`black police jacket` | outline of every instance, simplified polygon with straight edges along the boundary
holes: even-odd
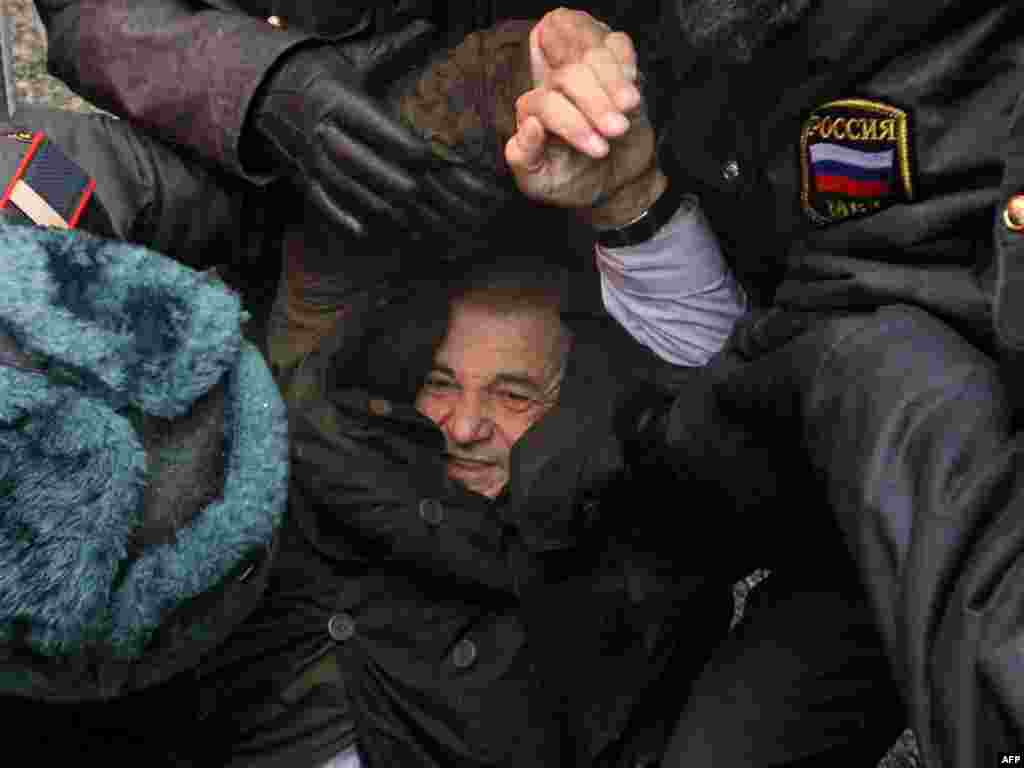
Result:
[[[1009,198],[1024,191],[1024,8],[1018,3],[937,1],[909,4],[824,1],[745,64],[698,55],[683,43],[678,24],[665,25],[673,117],[667,118],[663,157],[673,181],[696,190],[732,264],[753,295],[793,306],[847,310],[902,303],[927,308],[1005,362],[1002,371],[1012,379],[1024,332],[1019,274],[1024,262],[1024,235],[1009,228],[1002,217]],[[843,344],[843,353],[803,360],[788,369],[777,362],[798,359],[799,344],[766,359],[767,376],[748,375],[741,393],[773,414],[794,398],[787,371],[844,392],[812,410],[808,387],[798,384],[810,457],[830,483],[834,511],[872,598],[927,763],[977,767],[997,760],[996,750],[1021,744],[1019,564],[1009,554],[1020,539],[1020,517],[1005,495],[977,490],[970,477],[1016,478],[1009,408],[989,361],[924,313],[905,309],[881,311],[874,326],[888,330]],[[968,381],[981,381],[981,406],[971,408]],[[1019,405],[1019,382],[1005,391]]]
[[[796,26],[783,31],[745,64],[720,56],[701,56],[683,40],[671,4],[665,4],[663,50],[670,75],[657,83],[672,103],[662,156],[673,180],[697,192],[734,268],[755,297],[801,307],[867,307],[896,302],[912,303],[930,309],[992,348],[993,336],[1006,351],[1024,346],[1024,298],[1017,294],[1024,254],[1024,234],[1009,231],[1001,217],[1009,197],[1024,190],[1024,106],[1024,22],[1019,3],[943,1],[898,5],[870,0],[861,3],[817,2]]]
[[[410,24],[418,24],[423,43],[438,42],[431,0],[404,0],[398,3],[370,0],[352,4],[306,0],[286,3],[275,0],[213,0],[195,3],[184,0],[149,0],[95,4],[41,1],[37,5],[48,32],[49,71],[92,102],[240,175],[245,175],[239,159],[242,128],[255,93],[278,59],[296,46],[321,41],[367,41]]]

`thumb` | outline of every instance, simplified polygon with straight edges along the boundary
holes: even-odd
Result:
[[[539,119],[534,116],[529,116],[521,123],[516,133],[511,137],[506,145],[506,159],[510,167],[518,178],[520,174],[533,174],[542,169],[545,163],[545,148],[546,132]]]

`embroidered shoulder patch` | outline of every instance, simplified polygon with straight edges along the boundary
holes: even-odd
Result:
[[[807,216],[816,224],[824,225],[874,213],[896,203],[913,199],[914,189],[911,168],[909,125],[906,112],[884,103],[856,99],[828,102],[814,110],[804,123],[801,135],[802,203]]]

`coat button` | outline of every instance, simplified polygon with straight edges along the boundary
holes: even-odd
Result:
[[[738,161],[731,159],[723,165],[722,171],[722,175],[725,180],[731,182],[737,179],[740,174],[740,167]]]
[[[340,613],[331,617],[328,623],[328,632],[332,639],[339,642],[343,642],[351,638],[355,632],[355,621],[351,616],[345,613]]]
[[[1008,229],[1015,232],[1024,232],[1024,194],[1012,196],[1004,210],[1004,222]]]
[[[460,641],[455,647],[452,653],[452,661],[455,666],[460,669],[467,669],[475,663],[478,653],[477,648],[474,642],[468,638]]]
[[[439,501],[435,499],[423,499],[419,505],[419,514],[422,520],[428,524],[434,526],[440,525],[443,521],[445,515],[443,507]]]
[[[266,19],[267,23],[274,27],[281,29],[285,29],[286,25],[285,20],[281,17],[277,15],[271,15]]]

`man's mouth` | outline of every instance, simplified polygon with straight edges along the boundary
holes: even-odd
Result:
[[[488,460],[464,457],[448,454],[447,457],[450,468],[468,471],[480,471],[495,466],[496,462]]]

